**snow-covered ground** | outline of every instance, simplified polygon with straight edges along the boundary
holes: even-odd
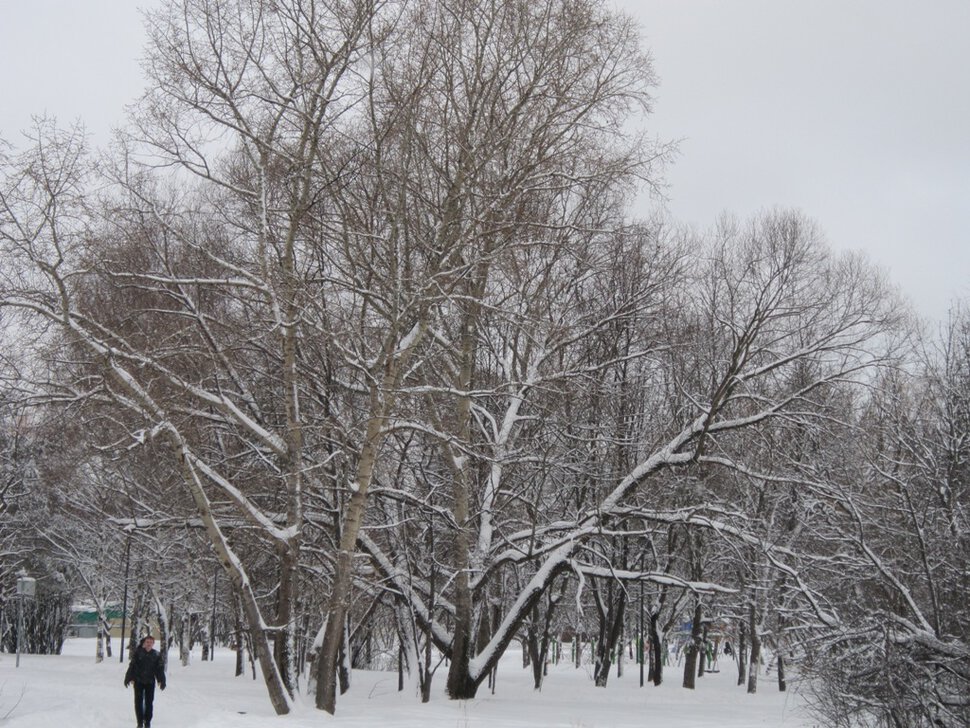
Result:
[[[427,705],[409,692],[398,693],[396,673],[355,672],[352,690],[339,698],[334,719],[312,708],[312,700],[305,700],[289,717],[275,718],[261,682],[233,677],[234,653],[217,649],[213,663],[196,659],[186,668],[174,661],[170,668],[166,692],[156,692],[154,728],[254,728],[264,726],[290,728],[330,725],[340,728],[375,726],[382,728],[540,728],[547,727],[590,728],[661,726],[665,728],[746,728],[765,725],[774,728],[809,728],[815,724],[802,710],[802,701],[795,692],[780,694],[770,677],[764,677],[759,694],[749,695],[736,685],[736,672],[732,664],[722,664],[723,671],[702,677],[695,692],[679,688],[682,670],[671,665],[664,686],[640,688],[637,665],[626,665],[626,674],[617,680],[615,670],[606,689],[594,688],[586,670],[564,664],[552,667],[541,694],[531,689],[531,671],[521,669],[521,653],[510,652],[499,667],[495,696],[483,686],[476,700],[451,702],[443,695],[444,667],[436,675],[434,696]],[[0,723],[6,728],[131,728],[134,724],[131,691],[122,686],[125,667],[115,659],[95,665],[93,640],[69,640],[62,656],[23,655],[18,669],[13,655],[0,654]]]

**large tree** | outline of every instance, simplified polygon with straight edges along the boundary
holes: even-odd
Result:
[[[830,456],[853,426],[858,388],[890,361],[897,312],[884,283],[860,258],[829,253],[812,223],[797,213],[772,210],[743,224],[726,218],[706,237],[677,231],[661,221],[631,224],[626,209],[639,183],[655,184],[657,163],[667,152],[634,133],[632,121],[648,107],[653,68],[630,21],[596,0],[368,2],[364,0],[171,0],[148,17],[150,86],[111,159],[98,167],[88,159],[81,134],[41,122],[27,150],[4,158],[0,197],[0,240],[4,261],[0,308],[37,332],[35,354],[52,365],[34,377],[34,388],[96,423],[96,444],[150,474],[125,525],[136,528],[176,517],[204,532],[240,603],[274,708],[289,711],[309,630],[320,632],[313,669],[316,705],[333,713],[351,614],[369,614],[386,600],[413,652],[422,644],[427,689],[432,646],[449,658],[448,694],[472,698],[512,640],[531,630],[536,655],[568,578],[598,594],[605,636],[619,635],[623,610],[615,581],[655,585],[654,628],[668,605],[687,603],[666,594],[759,593],[746,605],[753,638],[793,618],[832,630],[841,623],[819,573],[834,533],[871,561],[864,503],[843,497],[840,508],[858,509],[857,530],[792,531],[785,526],[831,501],[840,475]],[[755,567],[709,555],[724,538]],[[899,477],[874,449],[867,478]],[[961,456],[952,456],[947,493],[960,493]],[[960,518],[959,496],[939,508]]]

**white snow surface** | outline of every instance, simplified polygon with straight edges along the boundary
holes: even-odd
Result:
[[[776,728],[809,728],[813,725],[797,692],[779,693],[771,676],[762,674],[758,694],[750,695],[737,685],[735,665],[722,657],[720,672],[705,674],[694,691],[681,689],[682,667],[672,664],[667,668],[664,685],[639,687],[639,667],[627,662],[622,678],[616,678],[615,665],[607,688],[595,688],[589,676],[589,666],[551,665],[541,693],[532,690],[531,669],[522,669],[520,652],[511,648],[499,666],[494,696],[484,683],[475,700],[453,701],[444,696],[445,666],[436,673],[431,703],[423,704],[413,693],[397,691],[397,673],[355,671],[352,690],[338,699],[336,717],[314,709],[312,697],[299,697],[294,711],[288,716],[275,716],[261,681],[233,676],[235,657],[231,650],[218,648],[213,662],[202,662],[196,654],[186,668],[171,659],[166,691],[156,691],[154,728],[307,728],[311,726],[403,728],[542,728],[608,728],[658,726],[665,728],[749,728],[761,725]],[[15,667],[15,655],[0,654],[0,724],[6,728],[130,728],[135,725],[132,691],[123,687],[125,667],[116,657],[96,665],[94,639],[71,639],[60,656],[22,655],[19,669]]]

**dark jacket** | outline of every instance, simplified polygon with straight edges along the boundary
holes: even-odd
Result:
[[[160,653],[154,650],[147,651],[140,645],[133,654],[124,681],[126,686],[132,681],[144,685],[151,685],[156,679],[163,691],[165,687],[165,675]]]

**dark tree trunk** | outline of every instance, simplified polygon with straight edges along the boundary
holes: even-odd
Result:
[[[243,653],[245,648],[244,641],[240,610],[237,600],[233,599],[234,609],[234,619],[235,623],[234,628],[236,653],[235,668],[235,676],[240,676],[244,673]]]
[[[463,528],[457,538],[457,549],[462,551],[465,558],[461,563],[461,568],[455,580],[456,591],[454,628],[449,670],[447,681],[447,693],[453,699],[474,699],[479,683],[471,679],[469,665],[472,655],[472,597],[468,579],[467,562],[468,540]]]
[[[662,682],[663,676],[663,648],[658,627],[659,619],[660,614],[651,614],[649,622],[650,673],[649,678],[655,686],[659,686]]]
[[[735,657],[738,667],[738,675],[737,686],[745,685],[746,679],[747,651],[746,622],[742,618],[739,622],[739,635],[737,649]]]
[[[597,687],[603,687],[607,686],[614,651],[621,635],[625,610],[626,594],[625,590],[619,590],[619,596],[615,596],[615,583],[610,579],[607,590],[607,603],[604,604],[601,593],[597,590],[593,592],[599,615],[599,637],[595,645],[594,682]]]
[[[546,606],[541,615],[538,602],[531,611],[531,619],[527,632],[527,638],[528,652],[532,665],[535,690],[541,690],[542,681],[547,671],[547,659],[551,642],[550,630],[556,606],[565,588],[565,582],[563,582],[563,588],[558,595],[553,595],[551,589],[547,596]]]
[[[685,663],[683,687],[689,689],[694,689],[696,685],[697,665],[697,661],[700,648],[702,629],[701,625],[703,613],[702,605],[698,599],[695,606],[694,615],[691,632],[691,638],[688,647],[685,659]]]
[[[787,688],[786,675],[785,652],[785,623],[784,616],[779,614],[778,617],[778,636],[776,642],[777,666],[778,688],[780,692],[785,692]]]
[[[706,671],[708,652],[708,639],[707,635],[708,631],[708,625],[703,623],[701,640],[699,646],[698,673],[698,677],[703,677]]]
[[[747,689],[747,693],[756,693],[757,688],[758,670],[760,659],[761,641],[758,633],[756,621],[756,609],[753,603],[749,605],[749,612],[748,629],[750,638],[751,648]]]
[[[534,685],[534,690],[540,690],[542,685],[543,671],[541,666],[544,659],[542,640],[539,633],[540,632],[538,624],[539,618],[538,607],[534,607],[529,625],[527,628],[526,651],[532,670]]]
[[[345,620],[343,636],[338,656],[337,671],[339,690],[341,695],[345,694],[350,688],[351,677],[349,663],[349,626]]]

